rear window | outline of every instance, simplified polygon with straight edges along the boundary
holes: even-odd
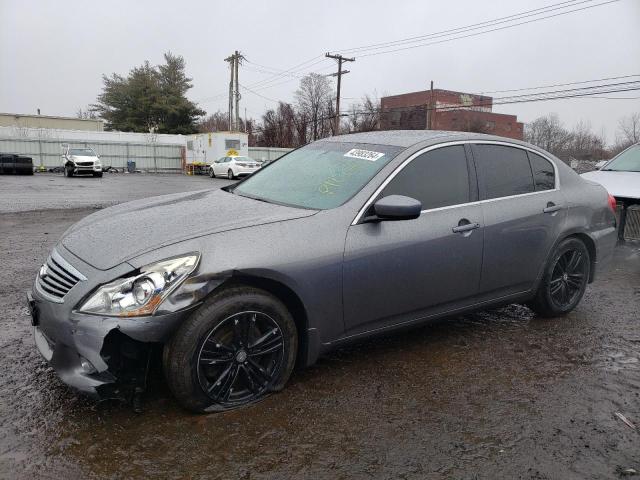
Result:
[[[534,184],[532,172],[526,151],[518,148],[496,145],[481,145],[473,146],[474,157],[481,174],[483,186],[483,199],[489,199],[529,193],[534,191]]]
[[[550,190],[555,188],[555,173],[553,165],[549,161],[537,154],[528,151],[528,153],[534,178],[535,190],[538,191]]]

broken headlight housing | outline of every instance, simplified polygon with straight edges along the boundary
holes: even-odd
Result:
[[[142,267],[138,274],[128,277],[120,278],[97,288],[80,307],[79,311],[83,313],[122,317],[130,317],[152,315],[165,298],[183,282],[196,268],[199,258],[199,254],[196,253],[161,261]]]

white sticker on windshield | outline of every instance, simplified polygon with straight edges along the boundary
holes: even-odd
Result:
[[[343,155],[346,157],[362,159],[370,161],[375,161],[384,156],[386,154],[378,152],[359,149],[352,149]]]

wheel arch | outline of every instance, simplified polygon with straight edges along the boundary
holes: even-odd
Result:
[[[576,238],[582,241],[585,245],[589,253],[590,260],[589,283],[592,283],[594,279],[595,268],[597,260],[597,252],[595,242],[589,235],[583,232],[576,232],[564,238]]]
[[[556,250],[559,244],[565,240],[571,238],[576,238],[582,241],[585,245],[589,253],[590,261],[590,269],[588,283],[592,283],[594,281],[595,269],[597,258],[597,252],[595,242],[586,232],[579,230],[567,231],[555,241],[553,245],[549,251],[545,260],[541,267],[531,292],[535,292],[539,287],[541,281],[546,267],[550,259]]]
[[[232,275],[213,290],[210,294],[215,294],[223,290],[228,288],[245,286],[259,288],[269,293],[282,302],[292,315],[297,329],[298,337],[298,349],[296,361],[296,366],[306,366],[311,364],[315,361],[317,348],[312,345],[314,339],[310,338],[308,323],[308,315],[304,304],[297,293],[289,286],[282,282],[274,279],[250,274],[237,272]]]
[[[597,258],[597,252],[595,242],[588,234],[583,231],[575,231],[573,232],[567,232],[564,236],[560,237],[554,245],[550,253],[551,256],[559,244],[565,240],[571,238],[576,238],[584,243],[589,253],[590,267],[588,283],[592,283],[594,279],[595,269]]]

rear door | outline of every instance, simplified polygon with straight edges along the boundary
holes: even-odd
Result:
[[[473,166],[467,158],[463,144],[430,150],[416,157],[389,181],[377,198],[395,194],[408,196],[422,201],[422,212],[419,219],[356,224],[349,228],[346,241],[343,274],[345,327],[348,333],[355,334],[424,317],[438,308],[445,309],[453,303],[466,304],[478,291],[481,268],[483,237],[482,207],[477,202],[477,184]]]
[[[473,144],[472,151],[477,170],[485,224],[482,278],[480,292],[494,297],[521,292],[531,288],[555,241],[558,237],[566,217],[567,207],[563,197],[557,186],[557,172],[550,161],[538,154],[519,147],[499,144]]]

